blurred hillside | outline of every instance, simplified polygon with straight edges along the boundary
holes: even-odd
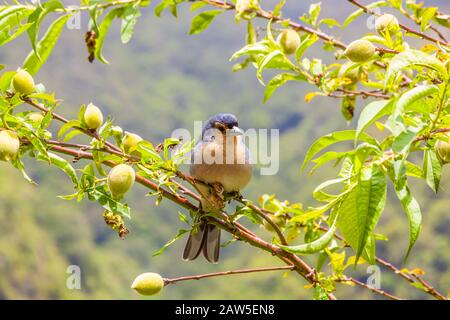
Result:
[[[83,42],[87,16],[82,17],[82,30],[65,30],[53,54],[36,78],[65,101],[59,111],[68,116],[75,116],[80,104],[92,101],[115,119],[126,130],[135,132],[151,141],[159,142],[177,128],[192,128],[194,120],[201,120],[219,112],[230,112],[237,115],[243,128],[279,128],[281,132],[280,172],[274,176],[256,176],[244,193],[247,198],[256,199],[261,193],[276,193],[278,198],[314,206],[310,191],[319,183],[336,172],[331,166],[310,177],[299,172],[299,166],[310,143],[316,138],[333,130],[354,127],[354,123],[347,124],[340,115],[340,103],[336,100],[316,97],[309,105],[304,102],[304,95],[312,89],[306,85],[290,84],[279,90],[267,104],[262,104],[263,87],[256,81],[253,68],[232,74],[229,57],[244,44],[246,23],[236,24],[231,13],[220,15],[206,32],[193,36],[187,35],[193,14],[184,5],[177,20],[165,13],[163,18],[155,17],[151,7],[145,9],[137,25],[137,31],[129,44],[123,47],[118,37],[119,23],[114,23],[103,52],[112,65],[89,64]],[[198,273],[279,264],[273,257],[235,242],[225,248],[219,265],[210,265],[201,259],[189,263],[181,260],[181,252],[185,239],[178,241],[161,256],[151,256],[183,226],[178,219],[178,208],[165,201],[157,208],[153,198],[145,197],[145,188],[137,187],[127,197],[132,208],[132,220],[126,222],[131,233],[123,241],[103,223],[102,210],[96,204],[61,201],[56,195],[71,193],[70,184],[64,176],[44,163],[27,161],[27,169],[40,187],[29,186],[7,163],[0,163],[0,299],[140,298],[129,287],[136,274],[148,271],[160,272],[166,278]],[[419,267],[427,271],[426,277],[445,293],[450,289],[450,260],[449,171],[447,167],[442,180],[443,188],[438,196],[433,195],[421,182],[413,184],[415,193],[423,203],[424,229],[407,265],[408,268]],[[299,299],[312,297],[312,292],[304,289],[305,282],[295,276],[276,273],[224,277],[177,284],[167,288],[155,299],[232,299]],[[395,199],[390,200],[377,232],[387,235],[390,241],[378,244],[378,254],[399,266],[408,241],[408,221]],[[0,62],[10,69],[17,68],[31,48],[25,36],[17,42],[10,43],[0,51]],[[354,8],[337,1],[325,0],[323,4],[323,16],[331,16],[342,22]],[[66,290],[66,268],[72,264],[80,266],[82,274],[82,290]],[[399,294],[413,294],[408,286],[383,271],[382,286]],[[312,1],[289,1],[285,11],[293,20],[304,12]],[[344,33],[332,30],[347,42],[365,32],[365,18],[360,18],[355,26]],[[373,298],[368,292],[359,292],[357,288],[340,287],[338,297],[356,299]],[[443,11],[450,11],[448,1],[438,1]],[[316,56],[327,57],[316,44]],[[365,267],[355,273],[364,276]],[[268,239],[272,235],[260,230]],[[359,101],[359,107],[368,102]]]

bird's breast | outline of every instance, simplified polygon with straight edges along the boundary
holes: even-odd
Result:
[[[244,143],[238,140],[234,136],[232,141],[227,143],[207,142],[201,142],[194,148],[191,161],[190,174],[195,178],[208,183],[221,183],[226,192],[238,191],[242,189],[251,181],[252,171],[249,152]]]

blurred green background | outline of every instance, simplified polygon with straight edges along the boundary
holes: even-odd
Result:
[[[277,128],[281,129],[280,172],[273,176],[256,176],[244,193],[245,197],[255,199],[262,193],[275,193],[278,198],[315,206],[310,193],[317,184],[336,174],[336,168],[329,167],[312,176],[300,173],[299,166],[310,143],[316,138],[333,130],[353,128],[355,123],[347,124],[340,114],[340,101],[318,97],[308,104],[304,102],[304,94],[315,89],[305,84],[289,84],[280,89],[266,105],[262,104],[263,87],[257,82],[252,68],[236,73],[232,72],[229,57],[244,44],[246,23],[235,24],[232,12],[219,16],[203,34],[192,36],[187,35],[193,15],[184,4],[177,20],[165,13],[161,19],[154,16],[153,6],[144,9],[133,38],[127,46],[121,44],[118,35],[120,23],[115,21],[103,52],[112,65],[104,65],[99,62],[89,63],[83,40],[89,17],[81,16],[82,30],[65,30],[52,56],[35,78],[64,101],[58,112],[74,117],[81,103],[93,102],[125,129],[139,134],[156,144],[178,127],[192,128],[194,120],[202,120],[218,112],[231,112],[237,115],[243,128]],[[145,196],[146,190],[138,185],[127,197],[132,208],[132,220],[126,222],[131,233],[123,241],[104,224],[101,207],[86,201],[79,204],[56,199],[58,195],[71,193],[71,184],[66,177],[44,163],[27,162],[27,169],[39,186],[30,186],[8,163],[0,163],[0,299],[130,299],[141,298],[130,289],[131,282],[139,273],[153,271],[171,277],[242,268],[278,265],[278,261],[266,253],[235,242],[223,249],[220,265],[209,265],[202,259],[192,262],[182,262],[181,253],[185,239],[175,242],[162,256],[152,257],[154,253],[184,225],[178,220],[178,208],[166,200],[157,208],[153,199]],[[250,275],[239,275],[179,283],[166,288],[155,299],[311,299],[312,291],[304,288],[305,282],[293,274],[275,272]],[[406,266],[410,268],[419,267],[427,271],[426,278],[446,293],[450,288],[450,262],[449,169],[445,168],[440,195],[433,195],[421,181],[413,182],[414,191],[422,204],[424,218],[422,234]],[[378,255],[400,266],[408,241],[408,221],[396,199],[392,197],[376,231],[389,237],[389,241],[378,243]],[[29,40],[24,37],[1,48],[0,62],[15,70],[30,50]],[[381,287],[403,296],[426,298],[403,281],[382,270]],[[332,17],[342,22],[355,8],[342,1],[324,0],[322,16]],[[347,42],[368,32],[367,17],[362,17],[345,32],[335,29],[330,32]],[[70,264],[81,267],[82,290],[66,289],[67,268]],[[377,298],[357,288],[339,285],[337,297],[354,299]],[[288,1],[284,14],[295,20],[304,12],[312,1]],[[333,61],[332,54],[322,52],[319,42],[306,56],[323,58],[329,63]],[[440,6],[443,12],[450,11],[449,1],[428,1]],[[350,272],[364,280],[367,276],[364,266]],[[269,241],[271,235],[263,230],[256,230]],[[358,103],[359,109],[368,102],[361,99]],[[275,1],[263,1],[269,8]],[[307,258],[314,265],[315,258]]]

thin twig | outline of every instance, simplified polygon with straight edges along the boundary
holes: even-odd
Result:
[[[428,40],[437,44],[445,45],[446,46],[450,46],[450,44],[446,41],[440,40],[430,36],[426,35],[427,34],[412,29],[403,24],[399,23],[400,28],[404,30],[409,33],[414,34],[424,39]],[[349,2],[355,5],[360,8],[365,12],[372,15],[378,16],[381,15],[375,12],[376,11],[371,10],[362,4],[355,0],[346,0]]]
[[[270,267],[262,268],[244,269],[219,272],[189,276],[185,276],[171,279],[165,278],[163,283],[166,285],[172,284],[183,281],[192,280],[199,280],[205,278],[223,276],[239,274],[253,273],[264,272],[284,270],[288,270],[292,271],[296,268],[293,264],[289,266]]]
[[[399,269],[392,264],[379,257],[375,257],[375,261],[379,264],[387,268],[410,283],[411,284],[418,283],[413,279],[415,278],[426,288],[425,292],[440,300],[443,298],[446,300],[445,296],[440,293],[430,284],[426,282],[422,279],[416,275],[413,274],[412,276],[405,272]],[[339,240],[345,242],[345,239],[341,236],[335,232],[334,237]],[[324,231],[322,232],[327,232],[329,229],[325,227],[319,226],[319,230]],[[419,280],[421,280],[425,283],[423,283]]]
[[[288,245],[288,243],[282,232],[277,224],[273,221],[270,218],[262,209],[253,204],[247,203],[244,200],[240,199],[234,199],[237,201],[253,210],[253,211],[259,215],[266,221],[267,221],[277,234],[278,237],[283,245]]]
[[[436,299],[441,300],[447,300],[449,299],[437,291],[437,289],[435,288],[430,284],[424,280],[418,275],[414,274],[411,275],[421,283],[425,289],[425,293],[426,292],[434,296]]]
[[[389,299],[394,300],[403,300],[399,297],[382,290],[366,284],[354,278],[346,276],[344,276],[344,277],[336,279],[337,282],[351,282],[359,286],[369,290],[375,293],[383,296]]]

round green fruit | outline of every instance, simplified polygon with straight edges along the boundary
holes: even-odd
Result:
[[[137,146],[139,142],[143,141],[143,139],[138,135],[133,133],[125,132],[125,135],[122,141],[123,143],[124,149],[126,153],[129,153],[131,149],[136,147]],[[131,154],[135,156],[139,156],[139,152],[136,150],[132,151]]]
[[[295,53],[297,49],[300,44],[301,40],[299,35],[296,31],[291,29],[287,29],[280,33],[278,37],[277,36],[277,41],[280,45],[284,52],[284,53],[289,55]]]
[[[16,158],[19,151],[20,145],[20,141],[17,135],[14,131],[8,130],[3,130],[1,131],[0,132],[0,160],[3,161],[8,161],[13,160]]]
[[[268,218],[276,225],[281,228],[285,226],[286,220],[284,216],[276,216],[271,214],[267,214]],[[263,225],[266,230],[270,232],[274,232],[275,231],[273,227],[268,221],[264,219],[263,221]]]
[[[19,70],[13,77],[12,79],[12,83],[14,88],[16,92],[27,95],[33,93],[35,90],[35,85],[33,77],[26,71],[24,70]]]
[[[129,191],[134,183],[135,179],[135,173],[134,169],[130,166],[125,164],[119,164],[112,169],[108,175],[107,179],[107,183],[110,191],[113,196],[117,198],[122,196]]]
[[[369,60],[374,56],[376,49],[374,45],[370,42],[364,39],[360,39],[352,42],[348,46],[344,53],[345,56],[352,61],[357,63],[361,63],[365,62]]]
[[[86,107],[86,109],[84,115],[84,121],[88,128],[93,129],[97,129],[102,125],[103,121],[103,115],[100,109],[96,106],[91,103]]]
[[[394,15],[390,14],[383,14],[383,15],[377,18],[375,24],[376,31],[382,36],[388,33],[391,35],[395,34],[399,29],[399,23],[397,19]]]
[[[164,281],[160,274],[154,273],[144,273],[137,276],[130,287],[139,293],[139,294],[148,296],[157,294],[161,291],[164,286]]]
[[[435,145],[435,149],[439,157],[444,164],[450,163],[450,142],[447,142],[442,140],[438,140]]]

